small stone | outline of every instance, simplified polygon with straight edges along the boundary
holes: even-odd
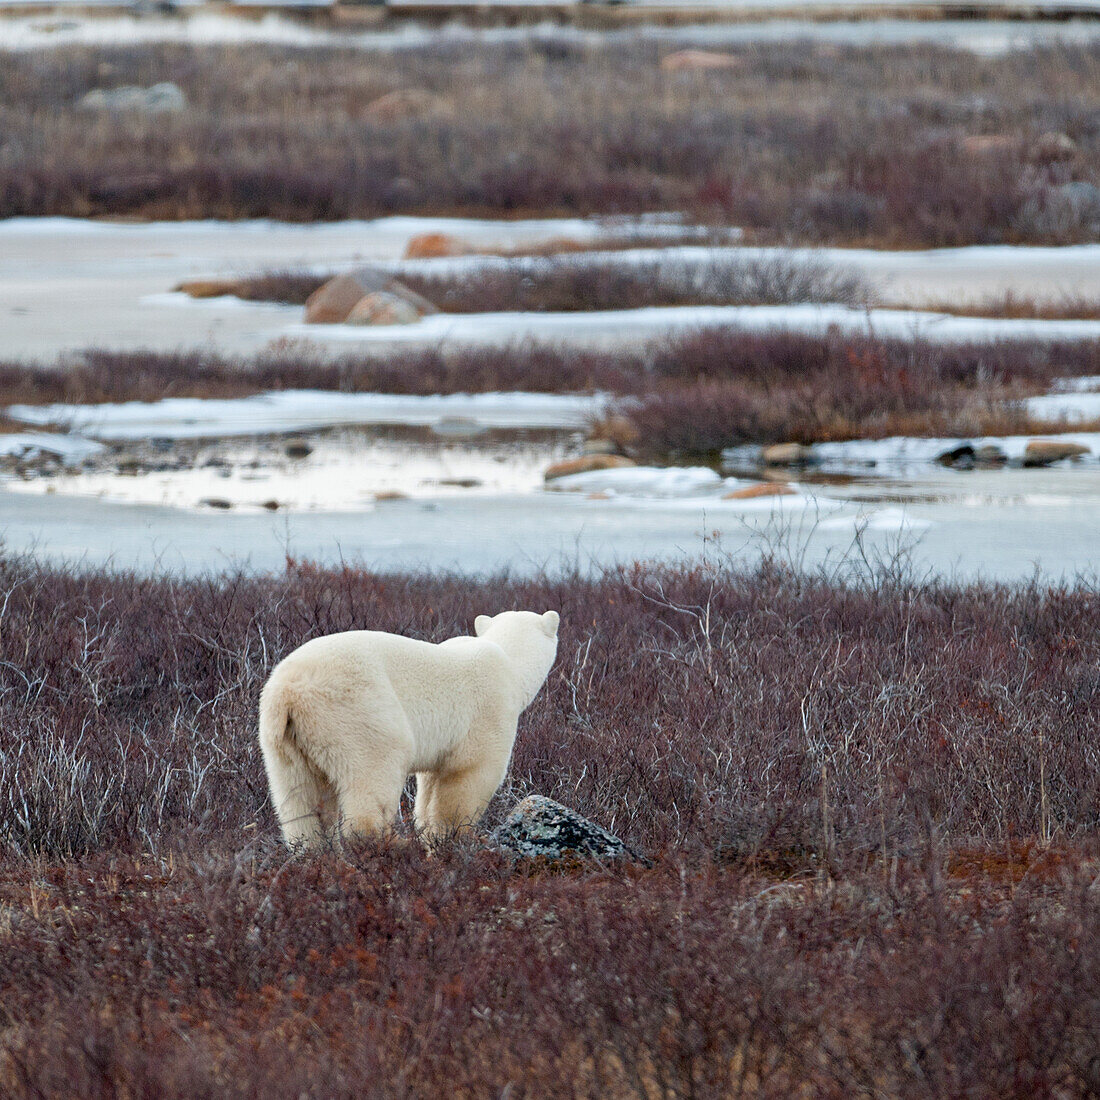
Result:
[[[806,465],[810,460],[812,455],[811,448],[795,442],[789,442],[762,447],[760,455],[761,460],[765,465],[788,466]]]
[[[1034,156],[1038,159],[1044,161],[1052,161],[1071,159],[1079,149],[1077,143],[1064,132],[1049,131],[1040,135],[1034,145]]]
[[[612,833],[558,802],[542,796],[532,795],[521,801],[494,832],[491,839],[497,848],[521,858],[543,858],[554,861],[570,858],[585,858],[602,861],[630,860],[649,863],[644,857],[630,848]]]
[[[240,281],[232,279],[201,279],[184,281],[173,288],[178,292],[182,292],[195,299],[206,299],[227,296],[239,296],[240,289]]]
[[[477,251],[472,244],[460,238],[441,233],[427,233],[414,236],[408,241],[404,255],[406,259],[417,259],[461,256],[473,254]]]
[[[187,107],[186,97],[179,85],[169,82],[162,82],[150,87],[126,86],[113,89],[96,89],[87,93],[77,104],[78,108],[99,111],[129,111],[153,114],[179,112]]]
[[[765,482],[749,486],[724,494],[722,499],[729,500],[740,500],[791,495],[796,495],[796,490],[787,483],[779,482],[769,483]]]
[[[938,455],[935,460],[940,464],[955,469],[972,469],[975,464],[975,449],[971,444],[965,443],[954,447]]]
[[[312,446],[304,441],[300,440],[293,440],[288,442],[285,448],[285,453],[289,458],[296,459],[302,459],[308,457],[313,451]]]
[[[999,467],[1006,464],[1008,459],[1006,453],[999,447],[993,444],[987,444],[977,448],[974,453],[975,464],[981,467]]]
[[[409,494],[396,490],[384,490],[374,493],[374,500],[378,502],[406,500]]]
[[[218,510],[228,510],[233,508],[232,502],[224,498],[211,497],[209,498],[204,498],[200,501],[200,505]]]
[[[280,507],[280,502],[274,499],[270,499],[262,502],[261,507],[266,510],[271,511],[277,511]]]
[[[631,467],[636,465],[635,461],[620,455],[606,455],[596,454],[588,455],[554,464],[547,468],[544,474],[544,480],[549,481],[574,474],[618,468]]]
[[[729,69],[740,67],[743,63],[739,56],[724,52],[695,49],[684,49],[667,55],[660,61],[660,68],[665,71],[688,71]]]
[[[1091,454],[1090,449],[1086,446],[1075,443],[1051,440],[1031,440],[1026,446],[1022,463],[1024,467],[1042,467],[1066,459],[1075,458]]]
[[[455,477],[439,479],[437,484],[443,486],[461,488],[475,488],[480,487],[483,483],[482,479],[474,477]]]

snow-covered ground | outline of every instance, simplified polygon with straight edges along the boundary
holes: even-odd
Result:
[[[509,342],[531,335],[554,339],[620,344],[703,323],[736,324],[753,328],[783,327],[816,332],[834,324],[849,329],[947,339],[983,339],[1035,335],[1068,338],[1100,334],[1096,322],[991,321],[933,316],[903,310],[866,313],[835,306],[745,307],[631,311],[595,314],[488,314],[432,317],[414,326],[375,328],[303,325],[301,309],[226,299],[195,301],[172,291],[182,280],[301,268],[336,268],[371,262],[398,263],[411,236],[426,232],[448,232],[481,246],[512,247],[564,237],[595,242],[608,234],[667,233],[672,237],[691,229],[669,219],[625,220],[570,219],[505,222],[406,217],[304,226],[270,222],[121,224],[70,219],[11,219],[0,223],[0,356],[48,360],[84,348],[176,350],[200,348],[234,355],[284,349],[289,341],[306,341],[321,351],[344,353],[351,347],[382,349],[411,341]],[[1007,293],[1055,301],[1068,295],[1100,297],[1100,245],[1059,248],[990,247],[920,252],[876,252],[868,250],[745,250],[746,259],[785,258],[837,264],[862,276],[881,300],[915,305],[946,300],[962,303]],[[620,263],[635,263],[652,252],[621,254]],[[681,258],[701,255],[696,249],[675,248]],[[735,251],[723,247],[714,254],[728,257]]]
[[[246,564],[257,569],[283,569],[286,555],[305,560],[358,563],[380,571],[431,570],[482,574],[505,569],[515,576],[542,568],[585,570],[642,560],[717,558],[751,562],[766,552],[797,565],[824,565],[843,577],[850,563],[909,555],[917,572],[1014,579],[1031,577],[1037,567],[1048,577],[1096,576],[1096,531],[1100,529],[1100,464],[1068,470],[943,471],[921,485],[913,500],[863,499],[866,487],[828,489],[826,495],[843,503],[784,512],[783,505],[752,510],[716,507],[708,497],[691,502],[650,500],[634,505],[571,493],[482,496],[464,493],[430,500],[392,500],[358,512],[189,511],[68,496],[9,492],[0,485],[0,526],[7,552],[32,551],[47,558],[146,570],[201,572]]]
[[[200,448],[191,465],[178,469],[153,467],[149,472],[121,471],[107,462],[91,470],[62,472],[49,477],[0,480],[0,486],[12,492],[98,499],[104,502],[172,507],[177,509],[350,513],[363,514],[399,498],[437,500],[455,496],[499,496],[531,493],[542,488],[544,468],[564,455],[565,442],[468,444],[440,442],[417,443],[346,433],[311,438],[309,456],[294,459],[274,443],[241,439],[213,441]]]
[[[185,16],[103,15],[89,18],[61,2],[52,14],[21,15],[18,0],[0,0],[0,51],[29,51],[78,45],[107,46],[168,42],[195,44],[260,43],[303,48],[329,46],[391,52],[436,42],[521,42],[534,40],[584,45],[589,48],[630,39],[658,41],[671,46],[732,47],[759,42],[800,40],[856,45],[929,42],[986,55],[996,55],[1040,45],[1085,44],[1100,39],[1100,24],[1084,21],[1048,22],[986,22],[975,20],[844,19],[825,21],[791,18],[769,18],[764,21],[676,27],[649,25],[614,31],[596,31],[550,25],[475,29],[455,24],[440,28],[412,25],[378,31],[359,31],[311,26],[271,13],[257,19],[193,10]],[[1100,7],[1098,0],[1040,0],[1040,4],[1087,13]],[[743,11],[794,11],[798,4],[768,4],[728,5]],[[819,0],[804,7],[820,6]]]
[[[476,434],[478,430],[535,428],[552,429],[583,428],[603,411],[608,401],[604,397],[529,393],[417,396],[368,393],[350,394],[327,391],[288,390],[235,399],[170,398],[158,402],[85,405],[10,406],[6,415],[27,424],[64,426],[71,432],[98,440],[217,438],[289,432],[343,425],[395,425],[409,427],[428,427],[442,433]]]
[[[505,346],[523,340],[615,347],[630,346],[665,336],[708,327],[725,327],[750,331],[784,331],[818,334],[834,331],[907,339],[965,342],[1004,340],[1053,340],[1100,339],[1100,321],[1076,320],[1060,321],[963,317],[912,310],[858,309],[836,304],[799,304],[776,306],[686,306],[578,313],[490,313],[463,315],[435,314],[413,325],[376,326],[288,324],[282,331],[288,337],[363,346],[456,345]]]
[[[670,218],[485,221],[466,219],[393,217],[375,220],[303,225],[265,221],[128,224],[61,218],[0,220],[0,356],[51,360],[65,352],[91,347],[116,350],[201,348],[233,355],[280,349],[302,311],[280,311],[260,302],[181,310],[172,289],[185,279],[322,265],[344,265],[400,258],[413,235],[435,232],[455,235],[483,247],[521,247],[563,237],[591,242],[615,234],[679,234],[685,227]]]
[[[1029,399],[1024,403],[1029,416],[1064,421],[1069,424],[1100,420],[1100,375],[1064,380],[1057,385],[1054,393]]]

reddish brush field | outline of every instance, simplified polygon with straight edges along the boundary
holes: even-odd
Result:
[[[0,563],[0,1086],[4,1096],[370,1097],[1085,1096],[1100,1090],[1100,909],[1097,823],[1100,810],[1100,597],[1094,584],[994,586],[915,581],[901,564],[840,578],[795,574],[774,563],[755,571],[637,566],[586,580],[387,576],[290,564],[282,577],[226,575],[190,581],[65,570],[12,559]],[[514,607],[561,611],[559,663],[522,722],[510,780],[490,811],[490,823],[523,792],[550,794],[611,828],[652,857],[654,867],[517,867],[467,835],[429,860],[414,846],[365,844],[293,860],[279,846],[255,740],[255,702],[268,669],[295,645],[316,634],[366,626],[436,640],[469,630],[474,614]]]
[[[712,458],[724,448],[742,443],[807,442],[902,435],[949,436],[1058,431],[1061,425],[1032,420],[1014,400],[1048,391],[1056,378],[1100,374],[1100,344],[1093,342],[1010,341],[958,345],[830,334],[822,337],[782,333],[753,333],[714,328],[674,337],[635,350],[581,351],[531,342],[501,348],[409,349],[374,358],[322,359],[306,350],[247,360],[207,354],[85,352],[50,367],[0,361],[0,390],[11,403],[91,403],[183,397],[237,397],[268,390],[303,388],[356,392],[423,394],[520,390],[551,393],[604,391],[622,397],[615,412],[631,422],[638,458]]]
[[[795,41],[732,46],[733,62],[723,69],[669,72],[660,63],[676,47],[651,40],[600,36],[573,42],[535,37],[523,44],[436,40],[389,50],[224,46],[75,47],[5,55],[0,75],[0,214],[328,220],[389,214],[607,214],[669,210],[746,229],[760,239],[918,247],[1000,242],[1061,243],[1095,239],[1100,217],[1100,146],[1094,121],[1100,102],[1100,53],[1094,45],[1025,49],[987,56],[920,43],[860,48]],[[79,104],[90,91],[174,81],[187,97],[187,109],[171,114],[92,110]]]

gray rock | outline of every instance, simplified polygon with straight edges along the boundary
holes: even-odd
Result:
[[[975,464],[975,449],[970,443],[964,443],[944,452],[937,456],[936,461],[942,465],[956,469],[972,469]]]
[[[761,461],[766,465],[789,466],[799,466],[809,464],[812,458],[812,452],[811,448],[795,442],[788,442],[766,446],[760,452]]]
[[[603,861],[631,860],[648,863],[646,859],[623,843],[618,837],[576,812],[553,800],[542,796],[532,795],[521,801],[493,833],[492,840],[496,847],[512,855],[527,858],[543,857],[552,861],[570,857]]]
[[[352,308],[346,319],[346,324],[359,325],[399,325],[416,323],[424,315],[415,305],[396,294],[385,291],[377,291],[365,296]]]
[[[1078,459],[1091,453],[1089,448],[1081,444],[1056,440],[1030,440],[1026,446],[1022,464],[1026,468],[1042,467],[1067,459]]]
[[[79,101],[78,106],[84,109],[105,111],[135,111],[153,114],[177,112],[187,108],[186,97],[178,85],[170,82],[162,82],[147,88],[135,86],[128,86],[112,89],[96,89],[88,93]]]
[[[997,467],[1004,466],[1008,460],[1006,453],[998,446],[993,444],[987,444],[976,448],[974,455],[975,464],[981,467]]]
[[[306,300],[305,323],[316,324],[339,324],[347,322],[351,314],[364,299],[381,293],[399,300],[407,307],[406,313],[412,320],[438,312],[434,304],[412,290],[386,272],[371,268],[361,268],[353,272],[336,276],[325,283]],[[414,310],[418,317],[410,317]],[[361,316],[357,322],[365,323]]]

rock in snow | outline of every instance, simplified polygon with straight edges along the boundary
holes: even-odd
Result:
[[[89,110],[132,111],[154,114],[177,112],[185,109],[187,105],[186,97],[178,85],[170,82],[162,82],[149,87],[128,86],[112,89],[96,89],[87,93],[79,102],[78,107]]]
[[[590,858],[601,861],[628,859],[648,863],[644,858],[624,844],[618,837],[574,811],[547,797],[532,795],[521,801],[495,831],[492,838],[497,847],[519,857],[543,857],[554,860],[570,857]]]
[[[346,319],[346,323],[356,325],[387,325],[416,323],[424,315],[417,307],[398,295],[385,291],[377,291],[362,298],[352,309]]]
[[[402,314],[406,321],[437,312],[433,304],[384,272],[379,272],[364,268],[352,273],[337,276],[322,284],[306,301],[305,321],[309,324],[339,324],[347,322],[355,309],[366,298],[385,293],[389,306],[395,306],[394,299],[399,299],[408,306],[407,310],[402,307]],[[372,306],[367,306],[355,321],[359,324],[384,323],[370,316],[382,300],[376,298]]]
[[[1069,458],[1077,458],[1090,454],[1090,450],[1087,446],[1071,442],[1052,440],[1032,440],[1027,444],[1023,459],[1023,466],[1028,467],[1036,467],[1045,466]]]

